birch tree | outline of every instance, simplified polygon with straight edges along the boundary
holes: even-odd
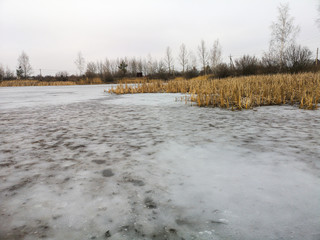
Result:
[[[202,68],[204,72],[205,75],[206,73],[206,67],[208,62],[208,58],[209,54],[204,40],[201,40],[201,42],[199,46],[198,47],[198,54],[201,62]]]
[[[272,23],[271,27],[272,31],[271,39],[270,44],[270,51],[273,52],[277,59],[280,69],[280,70],[284,67],[285,63],[285,52],[287,47],[295,43],[296,36],[299,32],[299,27],[294,25],[294,18],[290,16],[289,11],[289,4],[281,4],[278,8],[278,16],[276,21]]]
[[[85,66],[85,60],[81,52],[78,52],[77,57],[74,63],[75,63],[76,66],[79,72],[80,77],[82,75],[83,75],[84,70]]]
[[[186,48],[185,44],[181,44],[180,48],[180,52],[178,58],[180,64],[182,68],[182,72],[185,73],[185,70],[188,64],[188,52]]]
[[[222,53],[221,46],[218,39],[216,40],[215,40],[212,48],[210,52],[210,62],[212,70],[213,72],[217,66],[217,65],[221,63],[221,57]]]
[[[31,73],[32,75],[32,68],[29,60],[29,56],[23,51],[19,57],[18,60],[18,68],[21,69],[22,77],[26,79]]]
[[[170,47],[168,46],[166,49],[165,60],[166,65],[167,65],[168,72],[170,75],[173,67],[173,60],[172,51]]]

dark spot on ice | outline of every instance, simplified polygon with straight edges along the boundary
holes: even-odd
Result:
[[[65,183],[69,181],[70,179],[70,177],[66,177],[63,181],[62,183]]]
[[[146,207],[150,209],[154,209],[158,207],[157,206],[155,202],[150,197],[146,197],[148,198],[145,198],[144,203]]]
[[[91,161],[97,164],[102,164],[106,162],[105,160],[93,160]]]
[[[28,184],[32,182],[32,179],[30,178],[24,178],[26,179],[21,179],[20,182],[12,186],[7,189],[9,191],[14,191],[24,187]],[[38,174],[37,174],[32,177],[37,179],[40,175]]]
[[[111,169],[106,169],[102,171],[102,175],[105,177],[109,177],[114,176],[114,174]]]
[[[141,180],[136,180],[132,179],[134,180],[130,181],[134,186],[143,186],[146,184]]]
[[[16,163],[14,162],[2,162],[4,163],[0,163],[0,167],[8,167]]]
[[[55,215],[51,217],[53,218],[51,219],[55,220],[63,216],[61,215]]]
[[[133,184],[135,186],[144,186],[145,184],[142,180],[134,179],[128,176],[125,176],[124,179],[125,182],[129,182]]]
[[[180,225],[181,226],[182,225],[186,225],[190,223],[186,220],[182,219],[177,219],[174,221],[178,224],[176,225]]]
[[[210,222],[213,224],[227,224],[227,222],[220,220],[211,220]]]
[[[107,238],[111,237],[111,234],[109,230],[108,229],[105,233],[105,237]]]
[[[169,231],[170,233],[175,234],[177,233],[176,229],[172,228],[170,228]]]
[[[71,150],[76,150],[80,148],[85,148],[86,146],[81,144],[80,145],[70,146],[66,146]]]

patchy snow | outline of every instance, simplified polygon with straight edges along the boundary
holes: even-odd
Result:
[[[289,106],[260,107],[254,110],[235,112],[224,110],[191,106],[175,100],[182,94],[155,94],[113,95],[102,92],[107,86],[98,86],[35,87],[0,88],[0,239],[217,239],[299,239],[320,240],[320,110],[308,111]]]

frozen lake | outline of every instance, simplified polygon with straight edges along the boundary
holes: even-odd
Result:
[[[90,86],[68,86],[0,88],[0,239],[98,239],[162,239],[221,239],[240,240],[273,239],[320,240],[320,110],[308,111],[289,106],[273,106],[238,112],[193,106],[174,100],[181,94],[158,94],[112,95],[103,92],[107,85]]]

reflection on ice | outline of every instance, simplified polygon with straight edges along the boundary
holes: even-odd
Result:
[[[320,116],[319,111],[307,111],[287,106],[258,108],[254,111],[235,112],[217,109],[192,107],[181,102],[175,102],[176,94],[143,94],[118,96],[104,93],[105,86],[70,86],[66,87],[0,88],[0,239],[33,239],[37,238],[62,239],[320,239],[320,190],[318,185],[320,174]]]

